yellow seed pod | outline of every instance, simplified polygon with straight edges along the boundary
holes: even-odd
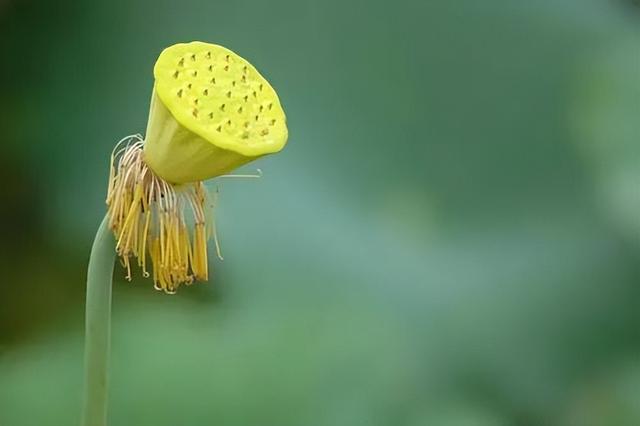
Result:
[[[195,41],[170,46],[161,53],[154,67],[155,84],[152,96],[144,148],[144,159],[153,172],[166,181],[176,184],[200,181],[224,174],[241,165],[267,154],[278,152],[285,146],[288,135],[285,115],[275,90],[250,63],[230,50],[218,45]]]

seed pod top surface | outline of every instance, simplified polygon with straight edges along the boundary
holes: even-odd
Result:
[[[219,148],[236,152],[244,156],[255,157],[280,151],[286,143],[288,134],[285,115],[275,90],[250,63],[230,50],[218,45],[194,41],[194,42],[176,44],[165,49],[159,57],[154,67],[155,89],[157,95],[174,118],[184,127]]]

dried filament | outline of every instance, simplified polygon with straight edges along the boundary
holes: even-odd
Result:
[[[174,293],[181,284],[190,284],[196,280],[208,280],[207,241],[212,234],[215,238],[211,207],[205,186],[202,182],[189,183],[175,186],[155,175],[145,162],[143,149],[144,143],[140,135],[128,137],[119,142],[112,154],[107,199],[109,225],[117,240],[116,251],[127,273],[126,278],[131,281],[131,257],[135,258],[145,277],[150,276],[147,259],[150,259],[154,285],[157,290]],[[192,213],[185,218],[186,212]]]

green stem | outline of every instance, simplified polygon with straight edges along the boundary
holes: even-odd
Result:
[[[85,372],[84,395],[82,418],[81,426],[106,426],[108,390],[108,362],[110,350],[110,335],[112,284],[112,278],[114,266],[115,250],[114,238],[108,227],[108,220],[105,216],[96,234],[92,248],[89,263],[87,279],[85,332]]]

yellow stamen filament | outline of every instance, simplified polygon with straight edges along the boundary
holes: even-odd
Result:
[[[190,284],[196,280],[208,280],[207,241],[209,237],[206,229],[213,229],[218,255],[219,249],[211,215],[205,207],[208,200],[207,192],[202,182],[191,183],[178,186],[171,185],[154,174],[143,161],[143,139],[137,135],[123,139],[117,144],[112,155],[107,198],[109,225],[117,240],[116,250],[127,273],[126,278],[131,281],[131,256],[135,257],[145,277],[152,275],[155,289],[173,294],[181,284]],[[192,228],[185,219],[185,211],[190,207],[193,218]],[[151,275],[147,269],[147,255],[151,261]]]

